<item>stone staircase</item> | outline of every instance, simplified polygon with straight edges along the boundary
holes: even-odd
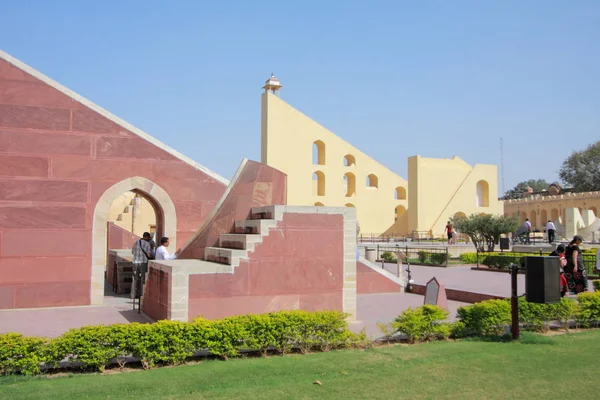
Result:
[[[205,248],[205,260],[211,262],[237,267],[242,259],[248,259],[248,254],[254,251],[255,247],[262,242],[263,238],[269,234],[269,230],[277,225],[277,220],[274,219],[271,212],[265,212],[260,208],[252,209],[251,218],[247,220],[235,221],[234,229],[234,233],[221,234],[219,240],[218,246]]]

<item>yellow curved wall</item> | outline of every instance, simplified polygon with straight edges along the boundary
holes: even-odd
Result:
[[[125,192],[114,201],[109,210],[108,216],[107,220],[113,222],[118,226],[136,235],[141,237],[145,231],[153,234],[156,226],[156,213],[151,203],[144,197],[138,195],[136,204],[133,208],[133,201],[136,196],[134,192]],[[135,213],[135,221],[134,218],[134,211]]]
[[[287,184],[288,188],[287,199],[289,205],[298,205],[353,206],[357,208],[357,216],[363,234],[404,233],[408,231],[406,215],[401,215],[396,222],[395,209],[400,206],[399,211],[406,210],[408,206],[408,186],[407,181],[362,152],[269,92],[263,92],[262,97],[262,162],[287,174],[288,178]],[[316,140],[324,143],[325,155],[321,165],[313,165],[313,144]],[[355,178],[355,193],[348,197],[343,177],[348,173],[353,174]],[[319,196],[317,182],[313,182],[313,175],[317,171],[325,178],[324,189]],[[367,187],[367,177],[373,173],[377,178],[377,187]],[[349,154],[355,158],[355,165],[344,167],[344,157]],[[403,188],[407,198],[396,200],[395,191],[399,187]]]
[[[409,197],[408,222],[409,230],[424,231],[432,231],[434,236],[442,235],[448,220],[459,213],[467,215],[483,213],[497,215],[503,215],[503,203],[497,199],[497,166],[480,164],[472,166],[456,156],[450,159],[442,159],[426,158],[419,156],[411,156],[408,161],[409,181]],[[478,192],[477,186],[480,181],[485,190]]]

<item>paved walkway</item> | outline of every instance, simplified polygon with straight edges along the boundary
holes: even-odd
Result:
[[[132,309],[132,300],[126,296],[105,296],[104,306],[59,307],[55,308],[0,311],[0,333],[11,332],[20,332],[26,335],[56,337],[72,328],[90,325],[136,322],[151,322],[148,318]],[[472,271],[470,266],[451,267],[447,268],[420,266],[411,266],[412,276],[416,283],[424,284],[434,276],[447,287],[502,296],[510,296],[510,276],[506,273]],[[417,307],[423,304],[423,296],[406,293],[385,293],[383,294],[365,294],[357,296],[357,318],[360,322],[351,325],[353,330],[358,331],[364,327],[369,335],[375,338],[382,335],[377,326],[377,322],[388,323],[409,307]],[[449,301],[450,320],[455,319],[456,309],[465,303]],[[395,274],[397,270],[396,264],[386,264],[386,269]],[[519,287],[521,294],[524,290],[524,275],[519,277]]]

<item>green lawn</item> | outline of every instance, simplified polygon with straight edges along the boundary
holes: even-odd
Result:
[[[600,329],[581,333],[547,337],[525,334],[521,343],[496,343],[467,340],[456,342],[439,342],[420,345],[377,348],[364,351],[343,351],[296,356],[243,359],[224,361],[209,361],[200,364],[116,374],[77,375],[57,378],[0,377],[0,399],[171,399],[329,399],[479,399],[597,399],[599,395],[596,385],[600,366]],[[318,379],[323,385],[313,384]]]

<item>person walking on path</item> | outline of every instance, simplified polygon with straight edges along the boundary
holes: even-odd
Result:
[[[548,222],[546,226],[546,229],[548,237],[548,241],[551,245],[555,239],[555,235],[556,229],[554,223],[550,220],[548,220]]]

